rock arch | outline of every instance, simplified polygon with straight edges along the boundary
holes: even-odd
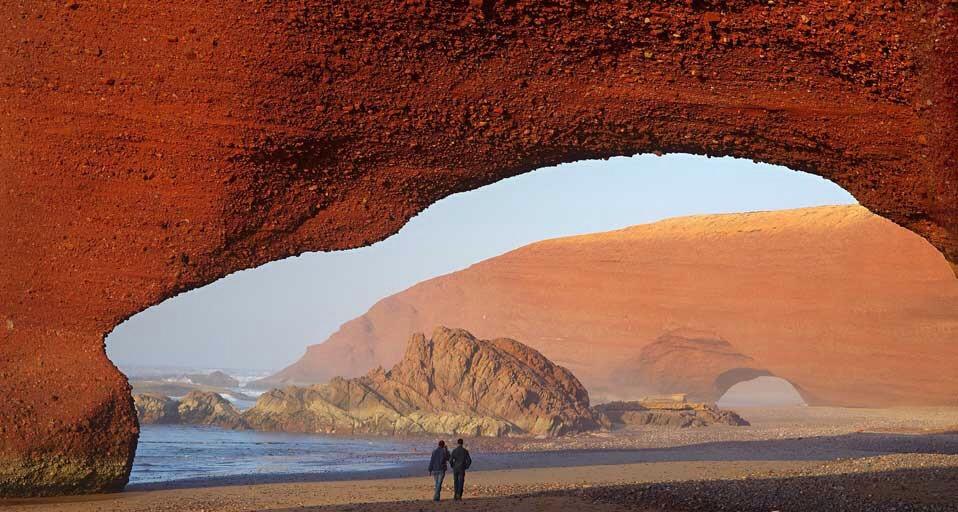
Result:
[[[737,384],[755,379],[761,377],[775,376],[770,372],[763,369],[759,369],[740,367],[728,370],[718,375],[713,382],[717,397],[713,400],[717,401],[724,396],[731,388]]]
[[[734,381],[731,385],[727,386],[720,397],[716,401],[719,407],[766,406],[819,405],[818,400],[810,396],[807,390],[787,379],[766,372],[765,374],[754,374],[750,376],[744,373],[723,375],[725,382]]]
[[[441,197],[558,162],[656,151],[741,156],[808,171],[835,181],[872,210],[924,236],[954,264],[958,261],[958,226],[955,129],[958,116],[958,10],[952,0],[831,2],[698,1],[534,2],[524,0],[367,2],[209,0],[205,2],[0,2],[0,248],[0,448],[0,495],[73,493],[122,488],[127,478],[138,432],[126,380],[105,357],[102,336],[123,319],[166,298],[244,268],[307,251],[341,249],[371,243],[396,231],[406,220]]]

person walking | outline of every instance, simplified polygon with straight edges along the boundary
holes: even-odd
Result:
[[[466,470],[471,466],[472,461],[468,450],[464,448],[464,442],[461,438],[457,440],[457,446],[452,452],[450,456],[450,466],[452,467],[454,479],[454,500],[461,500],[463,495],[465,474]]]
[[[437,447],[432,453],[428,469],[428,472],[433,476],[435,484],[435,488],[433,500],[439,502],[442,485],[450,456],[448,449],[446,448],[444,440],[440,440]]]

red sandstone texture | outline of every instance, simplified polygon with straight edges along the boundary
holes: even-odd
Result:
[[[538,242],[447,275],[432,279],[378,302],[366,314],[347,323],[322,344],[311,346],[303,358],[271,379],[275,385],[324,381],[335,375],[359,375],[378,365],[390,366],[401,358],[408,333],[443,322],[461,325],[480,336],[495,332],[519,339],[572,372],[584,383],[593,399],[633,400],[647,394],[688,393],[694,400],[715,401],[734,384],[763,375],[775,375],[793,382],[809,404],[855,406],[958,405],[958,284],[941,255],[923,239],[856,205],[767,212],[686,217],[609,232]]]
[[[123,486],[138,432],[126,380],[105,357],[102,337],[119,322],[152,304],[235,271],[306,251],[350,248],[382,239],[437,199],[542,166],[572,160],[657,151],[748,157],[819,174],[850,190],[866,207],[926,237],[954,263],[958,260],[955,126],[958,115],[958,11],[954,0],[825,2],[710,1],[658,2],[404,1],[226,0],[188,1],[0,0],[0,391],[1,460],[0,495],[77,492]]]

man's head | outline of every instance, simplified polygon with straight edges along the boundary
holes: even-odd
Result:
[[[462,440],[461,438],[457,440],[457,444],[460,446],[462,446],[464,443],[463,438]]]
[[[439,440],[438,445],[440,448],[445,447],[445,443],[444,440]]]

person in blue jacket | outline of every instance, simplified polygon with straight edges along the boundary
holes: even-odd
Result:
[[[437,447],[432,453],[428,469],[428,471],[433,477],[435,482],[434,501],[440,501],[440,496],[442,485],[450,456],[449,450],[446,448],[444,440],[440,440]]]

